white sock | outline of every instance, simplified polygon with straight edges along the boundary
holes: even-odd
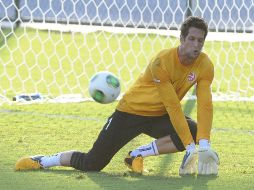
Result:
[[[210,146],[209,141],[206,139],[200,139],[199,142],[199,147],[202,148],[209,148]]]
[[[133,151],[132,151],[130,155],[133,156],[141,155],[143,157],[158,155],[159,155],[158,149],[156,144],[154,140],[153,142],[147,145],[141,146],[136,149]]]
[[[44,156],[41,158],[41,162],[40,162],[43,167],[46,168],[54,166],[61,166],[60,160],[61,156],[61,153],[59,153],[54,155],[48,156]]]

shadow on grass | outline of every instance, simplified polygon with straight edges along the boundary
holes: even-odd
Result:
[[[208,186],[207,185],[208,181],[216,179],[217,177],[212,176],[206,177],[208,176],[187,176],[183,177],[177,176],[169,176],[153,175],[149,176],[141,175],[137,175],[130,173],[126,173],[122,176],[110,175],[103,173],[99,175],[107,176],[109,178],[114,177],[115,179],[109,181],[113,181],[113,182],[112,186],[110,186],[106,183],[107,182],[102,180],[98,180],[98,174],[87,173],[87,176],[98,185],[103,189],[113,189],[111,188],[118,189],[170,189],[179,190],[187,188],[188,189],[203,190],[207,190]]]
[[[149,173],[144,175],[137,174],[130,172],[114,172],[110,173],[104,172],[82,172],[77,170],[53,169],[55,170],[50,169],[46,170],[41,170],[36,172],[50,173],[56,175],[61,175],[64,177],[69,177],[79,181],[79,182],[84,183],[84,187],[87,180],[91,181],[95,184],[101,189],[109,190],[116,189],[126,189],[130,190],[135,189],[171,189],[178,190],[187,188],[188,189],[203,190],[207,190],[208,188],[207,184],[209,181],[217,179],[217,176],[183,176],[185,177],[177,176],[167,176],[158,174],[154,175],[149,175]]]

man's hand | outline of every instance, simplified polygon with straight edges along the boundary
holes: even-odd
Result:
[[[186,152],[183,158],[182,163],[179,169],[179,175],[188,175],[192,174],[192,175],[196,174],[196,165],[197,157],[197,153],[196,149],[194,149],[190,151],[186,151]]]
[[[210,148],[208,147],[206,148],[199,148],[198,153],[198,174],[203,175],[212,175],[210,174],[216,175],[218,174],[218,170],[219,160],[218,154]]]

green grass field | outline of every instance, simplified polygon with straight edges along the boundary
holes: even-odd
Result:
[[[96,138],[106,119],[114,109],[116,103],[109,105],[103,105],[92,102],[86,102],[77,104],[62,104],[58,105],[52,104],[24,105],[11,106],[9,105],[2,106],[0,112],[0,132],[1,136],[0,141],[0,148],[1,152],[0,159],[1,166],[0,171],[0,187],[5,190],[12,189],[28,190],[29,189],[91,189],[196,189],[200,190],[209,189],[230,189],[235,190],[240,189],[244,189],[248,190],[254,187],[254,167],[253,152],[254,130],[253,116],[254,110],[254,103],[219,102],[215,102],[214,128],[213,126],[212,137],[213,147],[219,152],[221,164],[218,177],[206,177],[202,176],[188,177],[180,177],[178,174],[178,169],[184,153],[178,153],[170,155],[164,155],[157,157],[150,157],[145,159],[145,167],[149,172],[141,176],[130,173],[123,163],[123,159],[129,150],[146,143],[149,143],[152,139],[149,137],[142,135],[131,141],[129,144],[119,151],[107,167],[101,173],[91,172],[86,173],[67,168],[59,167],[38,171],[14,172],[14,166],[17,159],[22,156],[42,154],[51,154],[66,150],[77,150],[88,151]],[[195,118],[196,109],[191,110],[185,109],[185,113],[191,111],[190,115]]]
[[[180,177],[177,172],[184,153],[145,158],[145,167],[148,171],[141,176],[130,173],[123,163],[123,159],[129,151],[139,146],[151,142],[151,138],[143,135],[139,136],[118,152],[109,165],[100,172],[82,172],[68,168],[58,167],[46,170],[37,171],[15,172],[14,167],[16,160],[23,156],[42,154],[50,154],[67,150],[74,150],[88,151],[101,129],[107,117],[113,112],[116,103],[104,105],[93,102],[83,102],[85,103],[55,104],[11,105],[5,104],[0,106],[0,189],[9,190],[17,189],[22,190],[46,189],[50,190],[61,189],[148,189],[211,190],[209,189],[224,190],[253,189],[254,183],[254,150],[253,146],[254,138],[254,124],[253,120],[254,102],[214,102],[214,119],[212,135],[212,145],[219,154],[221,163],[218,177],[193,176],[189,177]],[[86,71],[88,78],[94,73],[94,63],[101,63],[101,69],[107,69],[115,73],[117,68],[112,65],[106,65],[102,63],[116,62],[121,69],[121,80],[129,82],[131,77],[136,77],[140,70],[134,69],[131,76],[128,69],[133,68],[137,62],[141,69],[147,62],[147,55],[152,55],[161,49],[161,44],[167,48],[178,43],[174,38],[169,40],[163,37],[159,39],[154,35],[131,35],[127,36],[96,32],[84,36],[80,34],[75,35],[63,34],[52,32],[50,39],[47,32],[38,32],[29,29],[24,36],[24,30],[18,29],[14,35],[8,38],[8,48],[4,45],[3,38],[0,34],[1,47],[0,52],[0,71],[9,75],[0,74],[0,94],[5,90],[6,96],[10,98],[17,92],[21,91],[24,83],[27,93],[36,90],[56,96],[60,92],[58,86],[62,87],[64,93],[69,93],[67,86],[73,86],[72,92],[80,92],[79,83],[83,85],[84,95],[88,81],[81,74]],[[248,81],[241,77],[243,72],[247,77],[251,74],[254,57],[253,42],[247,43],[207,42],[205,49],[211,56],[218,68],[225,68],[216,70],[216,80],[221,81],[220,85],[215,81],[213,89],[225,93],[229,90],[236,92],[240,83],[243,95],[251,96],[254,89],[247,89],[247,84],[254,87],[254,79],[250,76]],[[183,108],[187,114],[196,119],[195,101],[183,102]],[[234,59],[243,62],[242,66],[225,64],[229,58],[234,63]],[[68,45],[70,59],[66,56],[66,43]],[[60,57],[62,62],[62,72],[58,70]],[[74,72],[65,77],[70,68],[74,68]],[[78,51],[83,52],[80,59],[76,59]],[[228,86],[228,79],[233,79],[230,88]],[[122,64],[126,59],[129,63],[128,67]],[[111,36],[110,42],[104,41]],[[144,49],[143,53],[139,53],[140,48]],[[91,54],[86,50],[90,46]],[[116,52],[115,57],[112,57],[112,52]],[[57,78],[52,77],[54,71]],[[10,32],[5,30],[2,35]],[[30,71],[29,79],[25,80]],[[243,79],[238,83],[237,78]],[[244,50],[249,50],[245,55]],[[19,73],[22,78],[17,78]],[[138,44],[142,41],[142,47]],[[20,63],[26,63],[23,67]],[[87,45],[83,46],[84,40]],[[236,51],[239,56],[235,57]],[[102,49],[104,53],[99,54]],[[69,64],[71,58],[73,63]],[[36,35],[40,35],[39,40]],[[34,67],[34,62],[38,62]],[[218,56],[217,52],[221,52]],[[44,80],[40,80],[42,76]]]

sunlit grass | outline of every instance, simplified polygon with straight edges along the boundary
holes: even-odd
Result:
[[[62,151],[69,150],[80,150],[86,152],[91,148],[106,119],[115,108],[115,103],[108,105],[104,105],[92,102],[86,102],[77,104],[50,104],[1,106],[0,113],[0,132],[1,136],[0,141],[0,161],[1,165],[0,172],[0,186],[4,189],[70,189],[163,189],[195,189],[199,190],[208,189],[225,189],[225,187],[235,190],[240,189],[251,189],[254,184],[253,180],[254,174],[253,148],[252,146],[254,139],[254,125],[252,118],[254,111],[254,107],[253,103],[244,104],[246,103],[226,102],[215,102],[214,106],[215,112],[212,136],[212,146],[216,149],[219,154],[221,163],[218,177],[180,177],[178,174],[178,169],[184,153],[145,158],[145,167],[148,172],[142,176],[131,174],[123,163],[123,159],[129,151],[141,145],[151,142],[153,139],[144,135],[139,136],[133,140],[117,153],[108,166],[98,173],[91,172],[85,173],[67,168],[58,167],[40,171],[14,172],[14,166],[17,159],[23,156],[42,154],[51,154]],[[195,108],[189,107],[190,110],[184,109],[195,119]],[[195,106],[195,102],[191,105]]]

